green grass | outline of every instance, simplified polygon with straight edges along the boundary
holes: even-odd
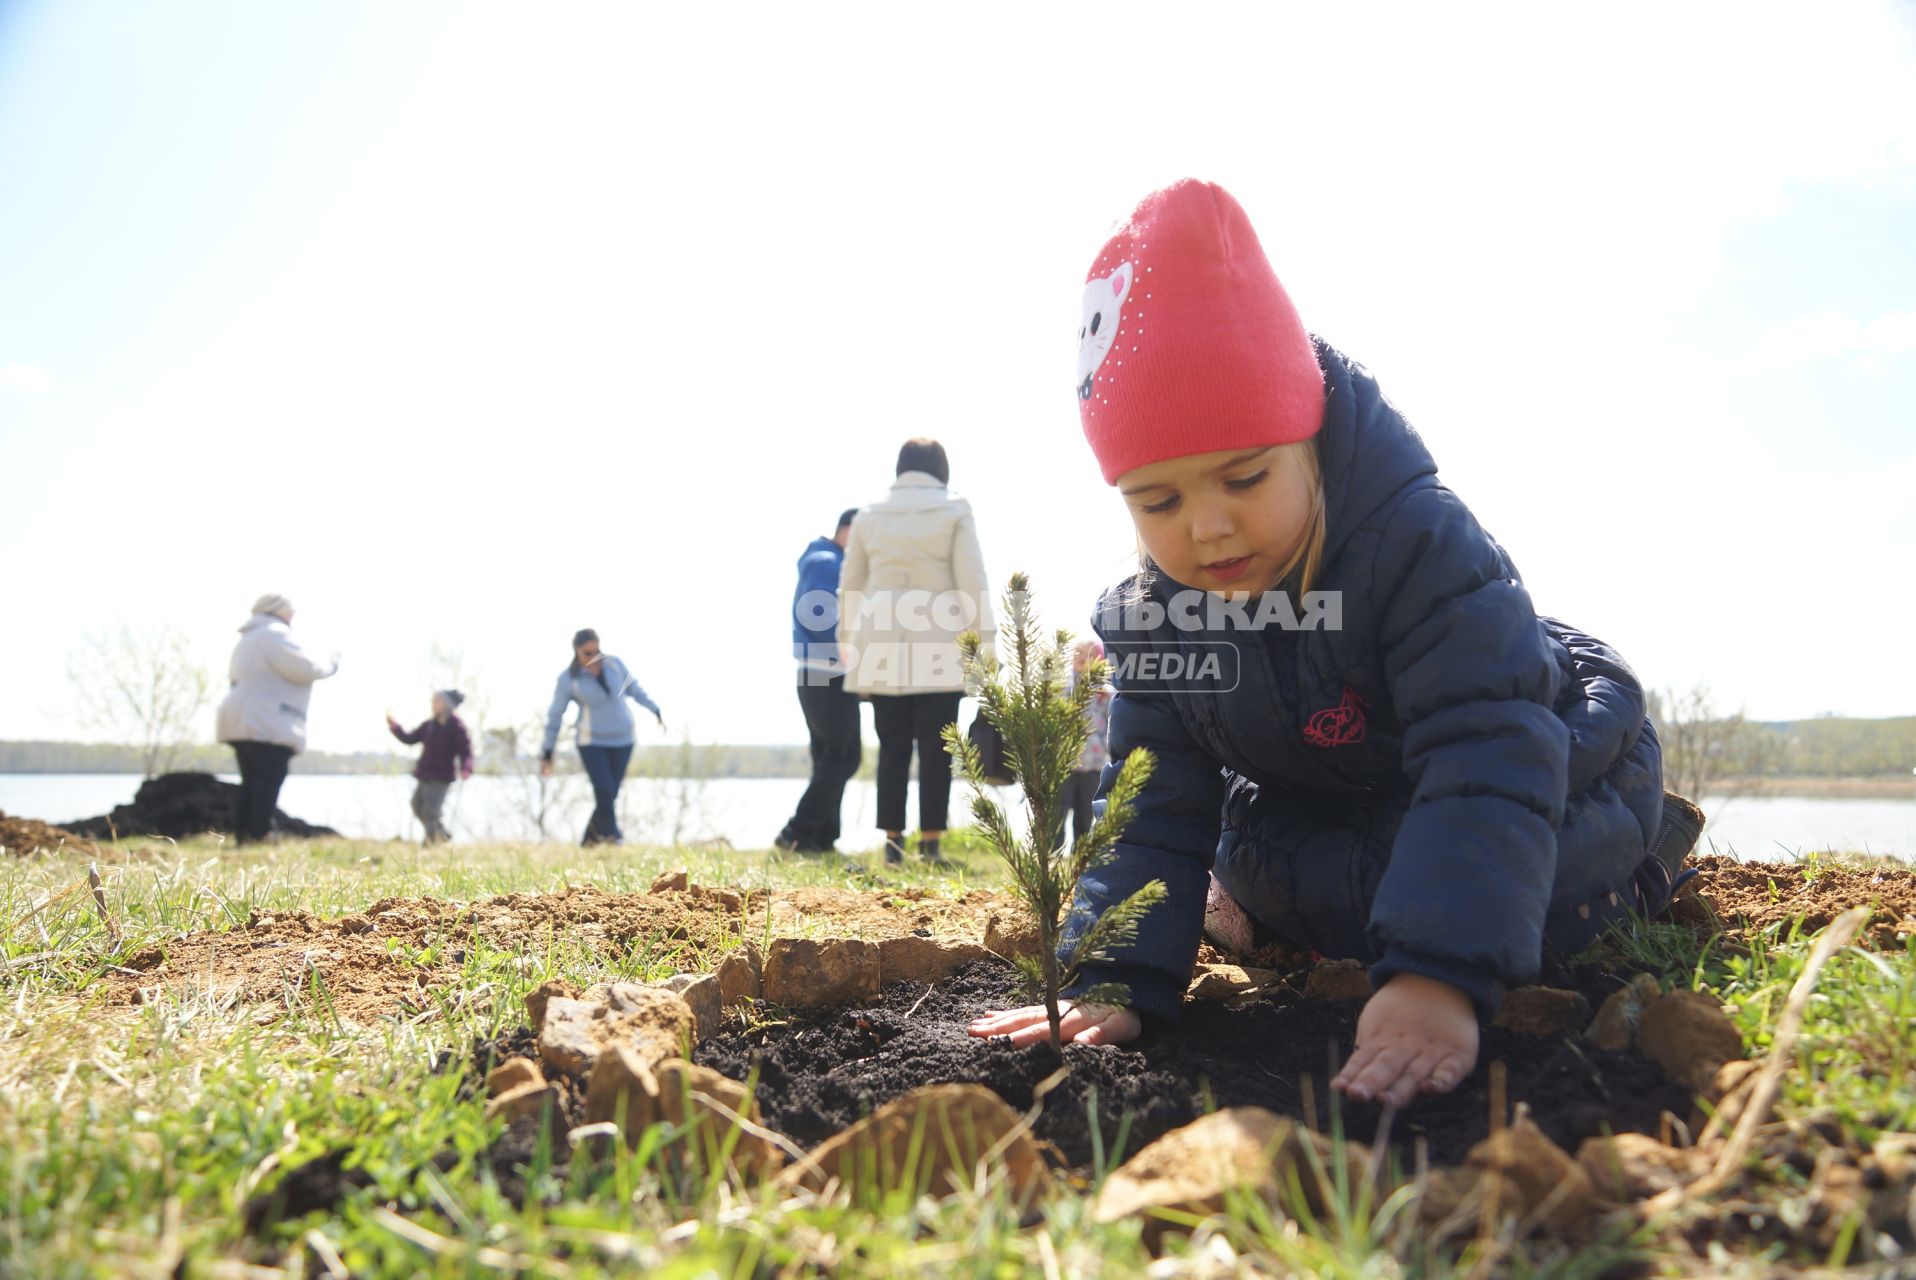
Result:
[[[126,954],[190,930],[230,928],[260,911],[346,915],[384,897],[474,898],[591,883],[610,890],[644,890],[658,871],[683,865],[699,881],[747,886],[922,887],[948,894],[999,883],[989,854],[954,832],[942,868],[728,852],[516,846],[439,848],[334,841],[238,851],[203,842],[153,846],[101,867],[118,949],[85,886],[85,861],[69,857],[0,860],[0,1177],[0,1276],[322,1274],[335,1256],[353,1276],[555,1275],[766,1276],[828,1271],[844,1276],[1133,1275],[1149,1264],[1136,1224],[1095,1225],[1079,1192],[1060,1191],[1032,1219],[997,1186],[943,1199],[905,1194],[840,1208],[717,1179],[652,1145],[602,1161],[574,1160],[568,1179],[539,1174],[523,1209],[506,1200],[479,1156],[498,1128],[437,1059],[521,1021],[523,992],[546,978],[659,977],[674,970],[675,944],[658,940],[608,958],[563,938],[538,954],[516,954],[464,937],[455,979],[436,988],[436,1008],[364,1027],[333,1018],[323,988],[306,984],[264,1010],[184,989],[137,1007],[108,1003],[100,984]],[[1343,1187],[1328,1214],[1306,1216],[1248,1202],[1174,1249],[1178,1257],[1261,1273],[1355,1277],[1595,1274],[1639,1244],[1618,1238],[1593,1251],[1479,1240],[1460,1258],[1423,1241],[1408,1194]],[[1916,958],[1845,953],[1831,966],[1805,1034],[1815,1072],[1791,1084],[1789,1107],[1833,1107],[1858,1127],[1916,1123],[1909,1087]],[[1804,938],[1780,932],[1737,952],[1652,926],[1631,952],[1670,979],[1723,994],[1755,1048],[1809,948]],[[245,1200],[303,1162],[344,1146],[373,1183],[339,1208],[249,1238],[240,1219]],[[443,937],[408,957],[423,964],[445,957]]]

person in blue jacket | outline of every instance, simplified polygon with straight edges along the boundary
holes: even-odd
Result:
[[[618,657],[603,652],[597,632],[584,628],[573,636],[574,660],[558,678],[548,712],[542,749],[542,773],[550,777],[557,741],[569,706],[578,703],[577,748],[594,793],[595,806],[581,842],[586,845],[622,842],[623,836],[616,817],[616,802],[634,747],[634,719],[625,702],[628,698],[653,714],[662,730],[666,725],[660,710]]]
[[[815,538],[800,557],[793,601],[793,652],[797,667],[797,695],[809,734],[811,779],[794,812],[774,841],[780,849],[807,854],[833,853],[839,836],[843,792],[862,764],[860,699],[845,690],[845,673],[837,645],[837,593],[844,550],[857,511],[854,507],[841,513],[833,536]]]
[[[1667,907],[1703,821],[1694,804],[1662,791],[1660,749],[1637,677],[1609,646],[1535,610],[1509,556],[1442,482],[1429,452],[1363,368],[1305,332],[1238,204],[1220,188],[1188,180],[1149,196],[1104,247],[1085,284],[1077,386],[1082,424],[1107,481],[1119,487],[1140,538],[1143,570],[1101,598],[1094,626],[1107,645],[1115,689],[1099,806],[1128,754],[1144,748],[1157,762],[1112,860],[1083,878],[1065,936],[1075,938],[1096,914],[1155,879],[1169,891],[1128,946],[1109,949],[1071,989],[1110,981],[1128,989],[1128,1007],[1076,1003],[1062,1029],[1081,1043],[1116,1043],[1139,1034],[1143,1017],[1175,1017],[1203,935],[1238,948],[1266,937],[1369,963],[1373,992],[1359,1018],[1354,1049],[1334,1084],[1351,1098],[1401,1104],[1455,1087],[1476,1065],[1479,1020],[1494,1014],[1505,988],[1534,980],[1545,948],[1571,954],[1608,927]],[[970,1029],[1026,1044],[1049,1035],[1041,1007],[987,1014]]]

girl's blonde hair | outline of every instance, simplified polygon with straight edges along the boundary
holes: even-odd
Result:
[[[1277,447],[1287,452],[1297,450],[1298,464],[1304,468],[1311,501],[1311,509],[1303,539],[1267,590],[1288,584],[1293,595],[1298,597],[1315,590],[1321,570],[1326,540],[1326,510],[1317,440],[1315,436],[1305,440]],[[1146,589],[1161,571],[1146,551],[1140,537],[1137,547],[1141,575],[1137,587]]]

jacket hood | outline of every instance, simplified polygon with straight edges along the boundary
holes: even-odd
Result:
[[[817,554],[825,553],[842,558],[843,550],[832,537],[821,536],[814,539],[805,549],[797,561],[798,565],[802,570],[806,561]]]
[[[239,627],[238,631],[242,634],[264,627],[269,627],[275,624],[286,625],[285,621],[274,614],[255,614]]]
[[[1335,554],[1352,534],[1407,489],[1435,478],[1438,466],[1415,431],[1391,405],[1368,370],[1319,338],[1313,338],[1326,389],[1324,422],[1318,437],[1319,462],[1326,507],[1326,558]]]

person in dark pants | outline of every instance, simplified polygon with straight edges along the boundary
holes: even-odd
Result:
[[[879,742],[878,813],[888,863],[903,860],[906,793],[914,748],[918,753],[921,856],[937,861],[947,820],[951,776],[950,761],[939,735],[946,724],[955,723],[966,683],[957,642],[963,631],[976,631],[987,648],[992,642],[994,625],[979,539],[970,503],[948,491],[949,465],[944,447],[933,439],[912,439],[900,450],[893,487],[885,498],[861,510],[848,538],[840,578],[839,637],[851,691],[871,699]]]
[[[306,720],[313,683],[337,673],[338,655],[322,663],[305,654],[289,631],[295,609],[284,595],[266,594],[255,601],[250,619],[243,625],[229,665],[230,689],[217,710],[218,739],[234,747],[241,780],[233,827],[237,844],[266,840],[272,833],[278,797],[292,758],[306,746]]]
[[[862,764],[861,720],[858,697],[846,692],[844,670],[836,644],[837,592],[844,549],[856,514],[856,508],[841,513],[833,536],[815,538],[799,560],[793,607],[793,643],[797,669],[797,694],[810,739],[811,779],[794,812],[775,840],[778,848],[798,853],[831,853],[839,836],[843,792]]]
[[[428,845],[449,842],[452,836],[443,819],[444,804],[455,780],[471,779],[474,761],[470,732],[456,710],[465,696],[453,688],[433,692],[430,717],[413,730],[405,730],[389,712],[386,719],[389,730],[401,743],[424,745],[413,774],[417,782],[411,807],[423,830],[423,842]]]
[[[581,843],[587,845],[623,842],[616,814],[617,797],[634,749],[634,719],[625,702],[628,698],[653,714],[662,730],[665,725],[661,711],[619,658],[603,653],[597,632],[584,628],[573,636],[574,660],[558,679],[549,709],[542,750],[542,773],[550,777],[558,738],[568,707],[576,702],[580,708],[577,724],[578,754],[594,791],[595,807]]]

